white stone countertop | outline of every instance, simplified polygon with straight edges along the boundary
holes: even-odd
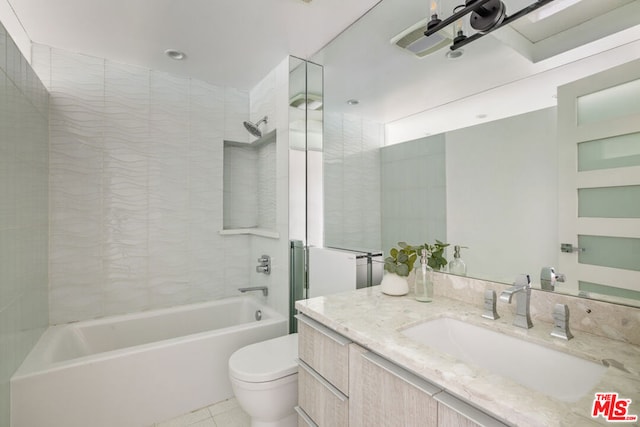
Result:
[[[435,295],[434,302],[422,303],[414,300],[410,294],[402,297],[386,296],[378,286],[344,293],[298,301],[295,307],[301,312],[354,341],[360,345],[413,372],[447,391],[464,399],[506,423],[519,426],[585,426],[610,424],[602,417],[592,419],[591,414],[595,392],[617,392],[620,398],[633,399],[628,414],[640,416],[640,346],[630,344],[579,331],[573,331],[575,338],[567,342],[550,336],[551,324],[534,320],[534,327],[528,330],[515,327],[509,314],[497,320],[489,320],[481,317],[482,307]],[[614,359],[622,364],[628,372],[612,367],[607,368],[599,384],[589,393],[576,402],[567,403],[521,385],[510,379],[466,363],[414,341],[399,332],[405,328],[437,317],[450,317],[478,325],[599,363],[604,359]],[[640,425],[640,423],[615,423],[619,425]]]

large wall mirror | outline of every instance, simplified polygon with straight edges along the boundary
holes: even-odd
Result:
[[[564,242],[563,222],[559,216],[565,198],[561,184],[567,168],[577,168],[563,159],[560,143],[564,125],[558,120],[558,89],[628,63],[628,75],[640,74],[640,48],[639,1],[556,1],[463,47],[452,56],[447,45],[426,53],[402,47],[427,21],[427,2],[420,0],[383,0],[311,59],[324,67],[322,225],[309,225],[312,231],[320,226],[324,246],[386,251],[401,240],[416,244],[438,240],[466,247],[461,253],[470,277],[508,283],[519,273],[529,273],[535,286],[542,287],[540,276],[543,267],[553,267],[561,274],[568,252],[561,252],[560,242],[574,245],[574,260],[581,256],[577,248],[587,240],[575,237]],[[639,284],[605,287],[575,277],[574,270],[568,268],[566,282],[556,284],[555,291],[640,306]],[[631,234],[611,245],[625,244],[626,262],[622,269],[637,273],[640,268],[640,226],[635,232],[640,201],[633,197],[637,188],[617,197],[631,199]],[[622,157],[637,159],[626,166],[630,187],[639,186],[640,133],[630,135],[625,141],[613,143]],[[640,117],[634,106],[640,98],[639,84],[631,83],[624,92],[633,94],[619,101],[630,105],[630,117]],[[531,1],[504,0],[508,13],[526,7]],[[457,4],[454,0],[440,0],[441,15],[448,16]],[[613,197],[594,195],[594,205]],[[447,260],[453,259],[453,250],[447,251]]]

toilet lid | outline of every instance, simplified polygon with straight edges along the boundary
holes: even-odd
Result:
[[[298,334],[292,334],[249,345],[240,349],[233,353],[229,360],[229,367],[230,375],[239,380],[254,383],[271,381],[277,379],[296,373],[298,368],[297,362],[298,352]]]

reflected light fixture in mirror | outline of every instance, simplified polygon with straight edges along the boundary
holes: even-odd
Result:
[[[168,49],[163,52],[168,56],[168,57],[174,60],[178,61],[183,60],[186,58],[186,54],[184,52],[174,49]]]
[[[438,0],[431,0],[430,5],[430,20],[427,25],[424,35],[428,37],[441,30],[450,24],[454,24],[454,36],[458,35],[457,29],[458,21],[463,20],[469,14],[469,19],[470,27],[477,31],[475,34],[467,37],[463,34],[455,39],[450,49],[455,50],[487,34],[528,14],[555,0],[538,0],[514,13],[513,15],[507,16],[505,4],[500,0],[466,0],[465,5],[455,7],[451,16],[443,20],[439,18],[438,13],[439,9]]]

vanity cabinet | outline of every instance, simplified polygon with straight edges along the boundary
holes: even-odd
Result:
[[[366,427],[375,426],[436,426],[438,421],[438,402],[432,397],[441,389],[375,354],[354,345],[352,349],[350,364],[350,426]]]
[[[320,323],[303,315],[298,315],[299,348],[298,401],[299,426],[340,427],[345,427],[349,425],[349,401],[348,397],[349,373],[349,348],[351,341]]]
[[[299,359],[298,382],[299,398],[297,410],[299,427],[341,427],[345,426],[360,427],[505,427],[501,422],[445,391],[440,387],[355,343],[322,324],[304,315],[298,315],[299,347]]]

